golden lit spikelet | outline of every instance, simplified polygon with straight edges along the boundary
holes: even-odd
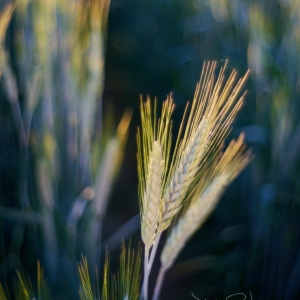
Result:
[[[81,284],[79,292],[80,298],[82,300],[116,300],[123,299],[138,300],[139,296],[140,280],[141,252],[140,246],[136,252],[130,246],[126,247],[122,242],[120,260],[120,267],[116,274],[111,276],[110,271],[110,263],[109,254],[107,250],[104,266],[102,290],[100,298],[100,290],[98,280],[98,275],[96,272],[97,278],[96,287],[92,286],[88,268],[88,264],[86,258],[82,257],[82,261],[78,265]]]
[[[25,276],[24,273],[17,271],[17,280],[14,284],[14,296],[10,297],[7,291],[7,288],[4,288],[0,282],[0,300],[8,300],[12,299],[23,300],[27,300],[38,299],[49,300],[51,299],[50,292],[45,279],[43,270],[40,265],[39,260],[37,263],[37,281],[36,285],[37,291],[35,292],[33,288],[33,284],[31,283],[30,279]]]
[[[17,275],[18,279],[17,283],[14,287],[15,300],[16,299],[28,300],[35,299],[35,295],[33,289],[32,283],[31,283],[30,279],[26,278],[26,276],[22,273],[18,271],[17,270]]]
[[[79,276],[80,276],[81,286],[79,291],[80,299],[83,300],[94,300],[93,290],[92,287],[88,270],[88,264],[86,258],[82,257],[82,261],[78,264]]]
[[[172,215],[176,214],[176,212],[181,208],[180,204],[178,207],[177,199],[182,199],[184,196],[189,184],[190,184],[196,174],[197,168],[193,167],[193,164],[196,158],[203,154],[205,147],[201,140],[206,124],[204,118],[200,123],[197,130],[194,135],[190,140],[186,148],[183,152],[177,171],[171,179],[171,181],[165,193],[165,199],[169,196],[168,204],[168,208],[164,214],[164,221],[171,220]]]
[[[127,248],[123,242],[121,248],[120,263],[120,267],[116,274],[111,281],[112,281],[112,292],[110,300],[116,300],[120,299],[125,300],[139,300],[140,278],[141,254],[141,249],[138,245],[138,250],[134,252],[134,249],[131,249],[130,244]]]
[[[162,268],[167,269],[173,264],[178,254],[184,246],[187,241],[204,222],[214,209],[225,189],[244,168],[249,162],[251,158],[249,152],[244,153],[244,138],[242,134],[237,141],[232,141],[225,152],[209,173],[205,175],[205,179],[202,180],[189,206],[174,228],[173,228],[164,248],[161,256]]]
[[[162,205],[162,214],[163,222],[161,230],[167,229],[173,217],[180,209],[183,202],[198,183],[201,176],[211,165],[217,155],[221,145],[228,133],[233,120],[236,114],[241,107],[244,95],[237,100],[237,97],[242,87],[248,76],[249,72],[241,79],[236,83],[237,72],[233,70],[228,80],[224,83],[224,74],[226,66],[222,67],[216,80],[214,75],[216,67],[216,62],[209,62],[204,64],[200,80],[197,86],[191,110],[187,117],[188,119],[182,140],[179,133],[169,171],[165,182]],[[182,123],[180,133],[184,125]]]
[[[247,77],[249,72],[236,83],[236,71],[232,71],[228,81],[224,81],[226,64],[221,69],[217,78],[215,79],[216,62],[209,62],[204,64],[200,80],[197,86],[190,113],[185,109],[183,120],[187,117],[187,124],[181,123],[172,158],[169,162],[170,143],[171,145],[170,118],[174,106],[171,97],[164,102],[161,119],[156,120],[156,102],[153,113],[149,99],[141,105],[142,132],[138,132],[138,159],[139,193],[142,228],[142,236],[145,243],[143,298],[147,300],[148,286],[148,280],[161,234],[170,224],[173,218],[179,211],[183,204],[197,187],[203,175],[208,173],[215,165],[220,153],[220,149],[229,131],[234,118],[241,106],[244,95],[237,100],[238,95]],[[179,222],[178,229],[173,235],[173,239],[167,243],[165,251],[171,260],[162,263],[169,266],[186,241],[179,234],[185,234],[185,226],[189,227],[186,231],[192,230],[194,232],[197,220],[197,215],[186,222],[194,221],[193,225]],[[217,185],[216,189],[212,187],[205,198],[218,198],[225,185],[224,178],[220,172],[219,176],[213,176],[209,182]],[[162,160],[158,154],[158,146],[161,146]],[[154,173],[153,169],[161,167],[159,172]],[[153,247],[149,258],[149,250],[153,244]],[[154,294],[157,298],[159,287]],[[161,272],[158,278],[161,283]],[[172,253],[176,254],[172,260]],[[212,180],[218,178],[217,182]]]
[[[164,163],[162,159],[162,148],[157,140],[155,141],[150,155],[148,169],[146,188],[143,199],[142,198],[143,204],[142,227],[142,238],[144,242],[147,249],[150,249],[154,241],[158,223],[160,220],[160,210],[158,209],[161,196],[161,191],[163,175]]]
[[[141,100],[141,117],[142,131],[138,130],[137,138],[138,148],[137,156],[138,160],[139,193],[142,229],[142,237],[147,249],[149,250],[155,238],[157,227],[160,222],[161,209],[159,204],[162,196],[162,186],[166,175],[171,141],[171,135],[170,131],[171,125],[170,119],[174,106],[172,98],[170,97],[164,102],[160,119],[156,119],[156,101],[153,108],[149,98],[144,104]]]
[[[215,200],[218,196],[223,191],[225,182],[227,180],[225,176],[221,176],[215,178],[206,189],[200,197],[202,202],[201,205],[201,209],[199,209],[199,203],[195,202],[190,205],[187,211],[182,218],[178,221],[177,225],[173,228],[171,234],[168,239],[164,247],[161,257],[162,268],[167,269],[173,265],[174,261],[179,253],[182,249],[187,241],[191,236],[200,226],[201,221],[204,221],[209,213],[213,208],[216,202]]]
[[[252,160],[253,156],[251,156],[251,151],[244,152],[246,147],[244,143],[244,134],[242,133],[236,141],[232,140],[229,144],[226,150],[219,161],[216,166],[212,171],[212,177],[216,174],[222,174],[227,175],[230,182],[236,178],[239,174],[249,163]]]

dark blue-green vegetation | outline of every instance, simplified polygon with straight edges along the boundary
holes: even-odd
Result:
[[[30,287],[37,297],[47,299],[43,287],[49,289],[52,299],[79,299],[80,280],[77,263],[87,256],[90,278],[95,285],[92,292],[92,298],[100,287],[99,298],[103,296],[102,283],[104,278],[111,278],[102,272],[108,246],[110,257],[110,270],[116,273],[119,266],[119,256],[122,239],[136,249],[140,240],[137,165],[136,129],[140,124],[139,112],[140,96],[157,98],[159,108],[171,91],[175,103],[173,131],[177,132],[187,100],[191,100],[204,62],[208,60],[218,61],[218,69],[228,60],[226,76],[235,68],[241,78],[250,69],[250,75],[245,87],[247,92],[242,109],[238,113],[226,143],[244,132],[247,145],[255,156],[251,163],[226,191],[215,211],[187,244],[166,276],[160,299],[193,299],[192,292],[198,299],[223,299],[237,293],[244,293],[250,300],[250,290],[253,299],[279,300],[294,300],[300,298],[300,51],[300,0],[115,0],[107,1],[101,0],[13,1],[5,0],[0,3],[0,12],[11,2],[16,5],[5,35],[1,33],[5,18],[0,21],[0,281],[6,290],[20,299],[33,299],[21,294],[22,284]],[[149,281],[149,291],[153,291],[160,263],[158,258],[154,263]],[[0,286],[0,299],[6,299]],[[135,286],[142,282],[134,278]],[[96,277],[94,265],[99,266]]]

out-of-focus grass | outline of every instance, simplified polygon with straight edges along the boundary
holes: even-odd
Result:
[[[139,93],[149,93],[163,99],[172,89],[177,104],[174,127],[178,126],[177,116],[185,106],[184,99],[191,98],[203,59],[229,59],[230,65],[242,73],[248,68],[252,69],[245,106],[235,123],[231,136],[237,136],[240,131],[246,131],[246,141],[254,150],[256,159],[226,193],[216,211],[179,257],[178,262],[170,271],[161,298],[182,299],[192,297],[191,292],[199,298],[219,298],[241,291],[252,291],[253,298],[278,299],[297,299],[300,293],[298,281],[299,259],[299,149],[300,145],[299,114],[299,1],[259,1],[207,0],[203,1],[157,0],[150,1],[112,1],[108,34],[105,93],[107,101],[113,98],[134,105]],[[98,164],[88,167],[88,153],[96,153],[99,159],[104,152],[104,134],[92,134],[92,140],[102,141],[86,145],[86,134],[93,118],[87,118],[81,127],[81,116],[90,116],[94,102],[82,99],[96,88],[92,83],[87,87],[89,62],[88,48],[92,39],[88,8],[80,20],[87,25],[81,27],[72,7],[58,3],[61,10],[49,24],[60,24],[59,34],[46,52],[35,50],[35,32],[48,29],[34,24],[32,16],[39,8],[32,2],[28,14],[28,2],[19,0],[12,25],[5,43],[7,58],[12,69],[9,74],[16,75],[17,93],[22,109],[11,104],[16,94],[4,93],[4,78],[2,74],[0,97],[8,101],[1,101],[1,136],[12,153],[1,147],[2,164],[8,171],[2,181],[11,185],[4,188],[11,193],[1,193],[1,202],[6,206],[0,210],[5,240],[1,253],[1,275],[4,279],[16,265],[28,267],[30,261],[35,263],[36,253],[42,253],[40,208],[36,176],[38,152],[42,154],[39,169],[47,169],[55,200],[52,212],[56,217],[59,210],[63,217],[55,218],[55,232],[59,232],[57,249],[69,249],[59,253],[61,270],[68,270],[69,258],[80,252],[75,224],[83,225],[91,196],[96,191],[90,180],[100,168]],[[53,78],[52,86],[60,85],[58,90],[52,89],[53,106],[43,99],[49,98],[49,88],[45,86],[44,70],[49,70],[44,61],[47,52],[51,52],[51,59],[56,71],[46,76]],[[21,141],[15,146],[15,138],[24,135],[31,144],[28,156]],[[119,182],[137,187],[137,184],[127,173]],[[67,220],[68,239],[64,240],[65,220]],[[132,154],[129,158],[134,162],[135,148],[129,144]],[[24,247],[25,242],[31,245],[32,256],[28,255],[28,246]],[[19,253],[22,246],[27,255],[26,260]],[[24,131],[18,116],[24,116]],[[11,186],[18,186],[18,196],[10,191],[15,191]],[[40,24],[50,16],[40,17]],[[125,170],[131,174],[134,166]],[[51,122],[51,108],[55,119]],[[82,43],[75,44],[78,36]],[[103,151],[96,151],[99,144]],[[53,156],[57,165],[52,166]],[[129,140],[133,141],[135,137],[129,135]],[[50,215],[51,211],[47,207],[46,213]],[[131,197],[137,202],[136,194]],[[56,103],[64,103],[60,108]],[[66,31],[69,38],[64,39]],[[14,201],[19,198],[18,206]],[[14,180],[19,184],[10,184]]]
[[[0,58],[2,101],[8,101],[18,143],[18,172],[14,177],[18,201],[10,204],[7,199],[1,199],[1,221],[4,227],[10,223],[11,238],[2,237],[4,246],[1,255],[0,272],[5,284],[12,288],[11,272],[17,267],[26,270],[33,260],[41,259],[51,287],[55,287],[55,293],[58,298],[64,298],[63,294],[76,295],[77,291],[77,261],[81,252],[87,256],[92,266],[99,262],[99,243],[101,243],[101,227],[111,190],[122,163],[132,113],[128,110],[124,114],[118,126],[113,121],[113,109],[107,112],[105,118],[110,122],[102,122],[102,98],[104,78],[104,61],[109,0],[71,1],[33,1],[19,0],[13,5],[7,5],[0,17]],[[9,35],[11,48],[5,42],[5,33],[12,15],[13,32]],[[78,234],[82,227],[87,231],[86,237]],[[25,244],[28,258],[21,252]],[[28,243],[32,244],[28,253]]]

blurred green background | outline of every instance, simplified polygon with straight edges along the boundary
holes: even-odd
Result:
[[[161,299],[194,299],[191,293],[200,299],[223,299],[235,293],[244,293],[249,300],[251,291],[253,299],[300,299],[300,172],[299,165],[300,143],[300,2],[296,0],[192,0],[111,0],[106,38],[104,85],[103,95],[97,97],[99,114],[110,118],[107,108],[113,103],[115,128],[127,108],[133,111],[126,148],[121,169],[113,185],[106,216],[103,220],[102,239],[102,260],[107,244],[110,252],[112,269],[116,269],[122,237],[136,246],[140,238],[138,208],[136,153],[136,129],[139,124],[139,95],[157,97],[159,104],[172,92],[175,100],[174,133],[178,128],[186,102],[192,100],[195,87],[205,60],[218,60],[221,67],[225,60],[229,60],[227,71],[235,68],[241,77],[249,68],[252,74],[246,85],[247,94],[243,108],[239,113],[228,139],[236,138],[240,132],[245,132],[247,142],[256,158],[228,189],[214,213],[183,250],[174,266],[168,273],[162,290]],[[1,248],[0,253],[0,279],[11,287],[11,283],[15,269],[20,269],[34,279],[37,258],[44,262],[41,245],[37,237],[41,234],[33,222],[16,221],[15,215],[7,216],[19,207],[18,196],[19,184],[17,179],[21,172],[20,147],[9,103],[2,84],[0,90],[0,138],[0,196],[2,209],[0,227]],[[5,43],[18,84],[22,83],[15,40],[18,30],[17,21],[14,17],[9,27]],[[65,294],[57,290],[65,288],[55,280],[52,286],[53,298],[67,295],[72,286],[78,292],[76,279],[67,286]],[[58,250],[61,268],[66,269],[70,258],[62,251]],[[75,199],[85,186],[82,178],[72,192]],[[159,264],[157,259],[150,282],[150,291],[154,284]],[[19,95],[21,111],[24,111],[24,94],[20,84]],[[75,185],[69,178],[60,177],[61,185]],[[34,174],[29,173],[29,186],[35,190]],[[85,235],[85,224],[78,223],[82,226],[79,236]],[[82,248],[78,245],[75,256],[79,259]],[[62,159],[60,168],[66,168]],[[6,212],[3,207],[11,209]]]

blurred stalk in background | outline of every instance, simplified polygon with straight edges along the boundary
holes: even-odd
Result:
[[[0,212],[3,223],[8,222],[13,226],[10,246],[4,248],[1,258],[1,277],[5,278],[14,268],[22,266],[21,250],[23,243],[29,243],[28,236],[34,241],[31,260],[40,257],[51,286],[58,288],[58,298],[64,298],[64,294],[77,293],[74,284],[76,280],[78,253],[85,253],[92,269],[101,262],[97,250],[101,241],[101,224],[106,213],[107,203],[113,183],[121,166],[131,115],[130,111],[125,112],[116,131],[113,119],[113,110],[108,111],[102,128],[102,97],[104,81],[104,61],[109,0],[83,0],[77,1],[53,0],[19,0],[14,4],[8,4],[2,12],[0,26],[1,42],[0,49],[1,87],[4,92],[3,98],[8,101],[18,140],[19,156],[18,163],[19,171],[14,178],[18,183],[18,203],[10,204],[2,198]],[[14,13],[13,33],[9,49],[4,39],[10,19]],[[80,227],[87,228],[87,235],[81,236],[78,232]],[[8,277],[4,283],[11,284]]]
[[[242,46],[246,48],[248,66],[252,72],[252,82],[255,93],[252,98],[256,100],[254,125],[241,128],[246,134],[248,143],[253,143],[257,158],[250,168],[250,183],[247,189],[250,193],[244,196],[243,208],[249,207],[247,226],[249,230],[249,248],[247,253],[251,253],[251,258],[244,271],[244,275],[238,274],[231,278],[232,282],[245,276],[245,288],[265,299],[295,299],[300,296],[299,279],[298,275],[300,266],[299,239],[300,234],[299,227],[299,180],[300,176],[299,169],[300,138],[299,129],[299,107],[300,23],[300,6],[299,1],[241,1],[237,2],[230,1],[209,0],[211,9],[219,29],[227,32],[228,37],[231,33],[235,35],[238,50],[243,51]],[[234,25],[234,30],[229,27]]]

